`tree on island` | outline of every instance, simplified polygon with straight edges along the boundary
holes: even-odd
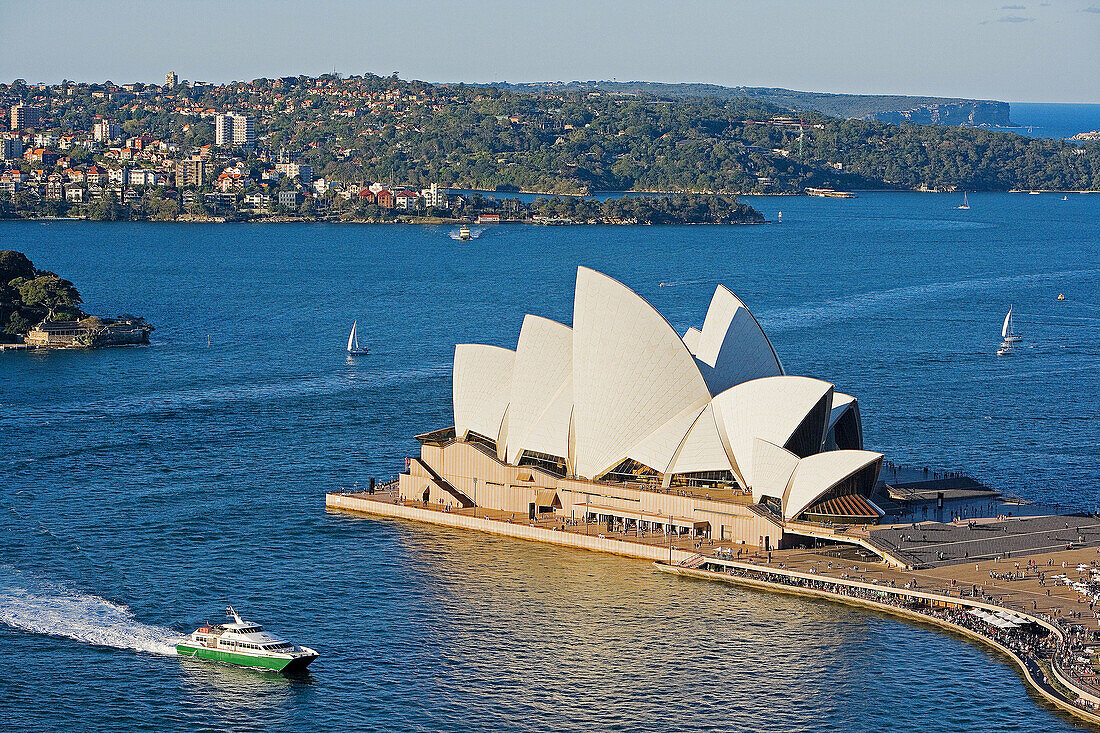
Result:
[[[86,316],[80,308],[82,300],[79,292],[72,283],[47,270],[37,270],[25,254],[10,250],[0,251],[0,325],[6,335],[24,334],[33,325],[45,319],[59,318],[71,320]]]
[[[24,305],[34,307],[43,307],[47,309],[47,318],[52,319],[57,311],[64,317],[72,317],[81,313],[78,308],[82,303],[82,298],[72,282],[47,272],[31,280],[14,279],[11,283],[18,291]]]

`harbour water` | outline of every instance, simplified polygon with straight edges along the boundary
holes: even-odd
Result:
[[[411,435],[449,424],[450,356],[456,341],[511,346],[526,311],[568,322],[577,264],[607,271],[649,299],[680,330],[700,325],[715,284],[724,282],[752,307],[790,372],[826,378],[860,399],[867,445],[899,462],[966,471],[1009,493],[1089,510],[1100,506],[1100,196],[974,194],[967,212],[949,195],[882,193],[846,200],[774,197],[748,200],[782,225],[746,227],[489,227],[473,242],[456,242],[442,226],[1,223],[2,244],[75,281],[91,311],[143,314],[157,327],[149,347],[73,352],[0,354],[0,454],[6,457],[0,503],[0,715],[28,730],[82,729],[631,730],[644,726],[664,730],[1073,730],[1075,724],[1034,700],[1006,662],[961,638],[856,609],[666,577],[642,562],[435,528],[325,513],[323,492],[394,474],[417,447]],[[218,615],[228,603],[286,637],[322,652],[307,678],[289,680],[172,657],[171,639]],[[1025,339],[1012,357],[995,356],[1001,321],[1010,304]],[[351,358],[342,350],[354,318],[370,356]]]

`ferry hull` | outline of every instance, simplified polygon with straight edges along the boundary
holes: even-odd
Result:
[[[192,646],[185,644],[178,644],[176,648],[177,654],[181,656],[241,666],[287,673],[304,670],[317,658],[318,654],[307,654],[291,658],[286,658],[248,655],[228,651]]]

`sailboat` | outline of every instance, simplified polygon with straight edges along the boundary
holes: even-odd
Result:
[[[1013,312],[1012,306],[1011,306],[1005,318],[1001,331],[1002,338],[1005,343],[1013,343],[1022,341],[1022,336],[1017,335],[1014,331]]]
[[[353,324],[349,337],[347,347],[348,353],[352,355],[364,355],[369,353],[369,348],[359,346],[357,338],[357,319]]]
[[[963,204],[956,207],[957,209],[962,210],[969,210],[970,208],[967,197],[967,194],[964,190],[964,200]]]

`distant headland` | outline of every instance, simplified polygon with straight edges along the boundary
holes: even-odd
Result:
[[[90,315],[81,310],[82,298],[73,283],[47,270],[40,270],[21,252],[6,250],[0,253],[0,348],[91,348],[104,346],[148,343],[152,327],[143,318],[127,315],[111,318]]]

